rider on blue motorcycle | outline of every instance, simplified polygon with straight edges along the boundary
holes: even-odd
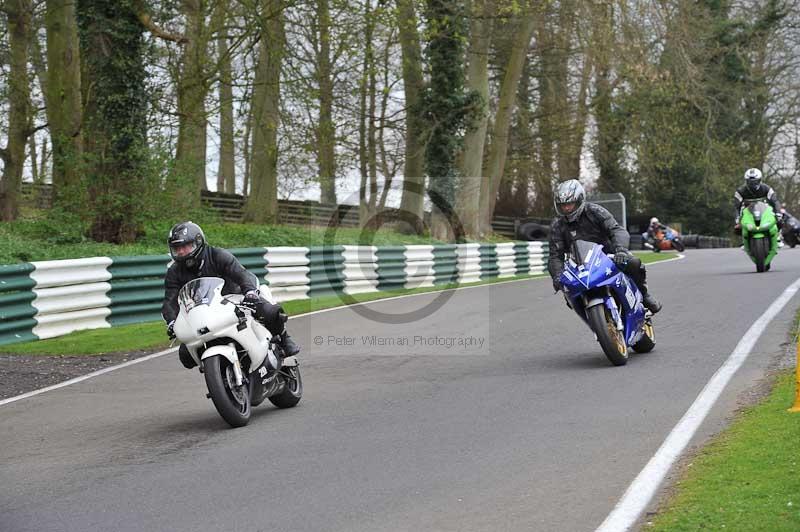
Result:
[[[602,206],[585,201],[585,190],[576,178],[559,184],[554,195],[555,208],[558,215],[551,224],[549,247],[549,260],[548,269],[553,281],[553,286],[556,291],[561,290],[560,275],[564,268],[565,255],[574,240],[583,240],[601,244],[605,252],[614,254],[613,259],[617,267],[631,278],[642,293],[644,306],[653,313],[657,313],[663,306],[648,290],[646,279],[646,270],[640,259],[636,258],[628,249],[630,240],[630,234],[617,223],[610,212]]]

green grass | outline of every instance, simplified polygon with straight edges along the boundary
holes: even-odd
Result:
[[[798,446],[800,442],[800,413],[788,413],[787,408],[793,404],[795,390],[794,373],[785,373],[780,375],[772,392],[764,401],[742,413],[732,425],[717,437],[688,465],[677,484],[675,494],[646,530],[670,532],[703,530],[786,532],[800,530],[800,475]]]
[[[667,253],[661,252],[657,253],[650,251],[633,251],[636,257],[640,258],[643,263],[647,264],[676,258],[678,254],[672,253]]]
[[[11,264],[20,262],[101,256],[147,255],[167,253],[166,236],[172,223],[168,221],[153,223],[145,227],[144,233],[135,244],[121,245],[93,242],[81,236],[82,230],[80,224],[70,217],[62,219],[54,218],[32,217],[11,222],[0,222],[0,264]],[[326,235],[326,227],[313,227],[223,223],[218,222],[201,224],[211,245],[227,248],[237,248],[271,246],[316,246],[326,244],[364,244],[379,245],[402,244],[428,244],[436,242],[425,236],[403,234],[386,229],[375,231],[365,231],[355,228],[339,228]]]
[[[168,347],[169,343],[166,337],[164,323],[160,321],[116,327],[73,332],[57,338],[0,346],[0,350],[5,354],[44,355],[97,355],[115,352],[162,349]],[[466,284],[446,284],[409,290],[400,289],[389,291],[358,294],[350,296],[354,302],[365,302],[403,295],[440,291],[453,288],[498,283],[521,279],[532,279],[546,277],[546,275],[522,275],[513,277],[499,278]],[[289,315],[294,316],[318,310],[342,306],[346,303],[338,296],[332,295],[325,297],[284,302],[282,305]]]

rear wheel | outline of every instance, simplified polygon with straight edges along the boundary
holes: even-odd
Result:
[[[628,360],[628,354],[623,332],[618,330],[614,321],[605,305],[596,305],[587,309],[587,317],[592,329],[595,333],[600,344],[605,354],[611,363],[616,366],[621,366],[626,364]]]
[[[282,392],[273,396],[269,397],[270,402],[280,408],[289,408],[293,407],[299,402],[302,397],[303,389],[302,380],[298,366],[281,368],[281,372],[285,381],[285,385]]]
[[[768,247],[767,237],[761,238],[753,238],[750,242],[750,248],[758,272],[760,273],[766,271],[766,266],[765,262],[768,252]]]
[[[249,383],[245,382],[240,386],[236,386],[233,367],[229,360],[222,356],[213,356],[203,361],[204,373],[210,396],[221,417],[233,427],[240,427],[246,425],[249,421],[251,411],[250,392]]]
[[[643,326],[644,332],[638,343],[633,344],[632,348],[638,353],[646,353],[651,351],[655,345],[655,339],[654,330],[651,319],[647,318]]]

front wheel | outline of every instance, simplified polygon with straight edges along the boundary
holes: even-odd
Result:
[[[623,332],[618,330],[614,321],[605,305],[596,305],[587,309],[587,318],[592,329],[595,333],[600,344],[605,354],[611,363],[616,366],[620,366],[625,365],[628,361],[628,354]]]
[[[229,360],[222,356],[213,356],[203,361],[204,374],[210,397],[222,418],[233,427],[240,427],[246,425],[249,421],[251,409],[249,386],[246,382],[236,387],[233,367]]]
[[[672,242],[673,247],[679,252],[683,252],[685,251],[685,247],[683,243],[679,238],[675,238]]]
[[[766,258],[768,254],[768,241],[766,237],[761,238],[753,238],[750,242],[750,249],[758,272],[760,273],[766,271]]]
[[[299,402],[302,397],[303,390],[302,379],[300,373],[299,366],[283,367],[281,372],[285,381],[285,385],[282,392],[268,398],[277,408],[289,408],[293,407]]]

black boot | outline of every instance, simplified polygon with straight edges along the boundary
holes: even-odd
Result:
[[[281,338],[280,342],[279,342],[284,352],[284,357],[294,356],[300,353],[300,348],[286,331],[279,337]]]
[[[656,299],[653,295],[649,293],[648,287],[646,282],[642,282],[639,287],[643,297],[643,305],[654,314],[660,311],[662,307],[661,302]]]

